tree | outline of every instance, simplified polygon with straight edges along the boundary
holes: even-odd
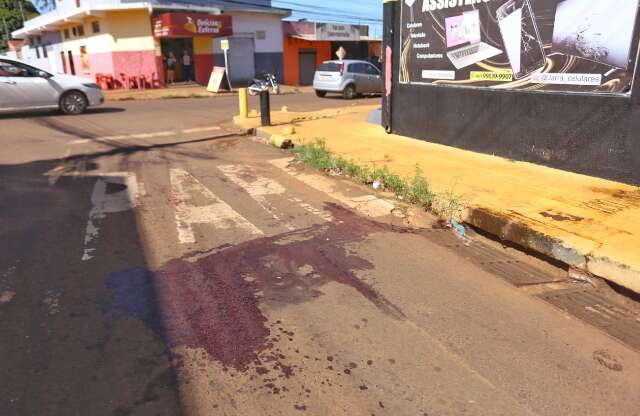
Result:
[[[12,32],[23,27],[23,14],[25,21],[34,17],[38,14],[34,5],[29,0],[0,0],[0,51],[7,50],[7,42],[10,38]]]

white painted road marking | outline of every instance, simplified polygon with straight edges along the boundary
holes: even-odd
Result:
[[[276,213],[276,209],[267,200],[266,195],[281,195],[286,192],[285,188],[277,182],[271,179],[258,175],[251,167],[244,165],[224,165],[217,168],[223,172],[225,176],[235,184],[247,192],[251,197],[261,208],[270,213],[273,219],[284,226],[291,231],[295,230],[295,227],[286,221],[280,219]]]
[[[138,182],[135,174],[128,172],[103,173],[94,186],[91,199],[92,206],[86,228],[84,242],[84,248],[82,260],[87,261],[93,259],[96,248],[92,247],[99,234],[101,220],[105,218],[107,213],[114,213],[128,211],[138,206],[140,198],[144,192],[142,184]],[[107,188],[109,184],[123,187],[121,191],[107,193]]]
[[[93,142],[105,142],[136,139],[145,139],[172,136],[182,134],[189,134],[202,132],[222,130],[220,126],[209,126],[207,127],[203,127],[186,129],[179,131],[162,131],[146,133],[138,133],[125,135],[121,135],[98,137],[90,139],[79,139],[71,141],[70,144],[85,144]]]
[[[363,214],[373,218],[389,215],[395,206],[391,203],[374,195],[366,195],[354,198],[345,195],[335,190],[335,183],[329,179],[317,174],[311,174],[300,172],[290,168],[289,165],[293,160],[292,158],[270,160],[269,163],[286,172],[311,187],[326,194],[332,198],[357,211]]]
[[[175,215],[179,241],[183,244],[192,244],[197,241],[193,230],[193,224],[210,224],[217,229],[238,229],[255,236],[263,236],[263,232],[214,194],[193,176],[183,169],[170,169],[170,179],[172,191],[172,197],[175,207]],[[207,201],[207,205],[202,204],[203,199]],[[196,205],[197,196],[200,200]]]
[[[220,130],[222,128],[219,126],[213,126],[209,127],[206,127],[194,128],[182,130],[182,133],[185,134],[195,133],[199,132],[214,131]]]
[[[328,222],[332,222],[334,219],[332,215],[328,212],[318,209],[296,197],[291,197],[287,199],[293,203],[297,204],[308,212],[317,216],[323,219]]]
[[[258,175],[250,166],[242,165],[226,165],[218,167],[231,181],[243,189],[264,209],[270,213],[274,219],[282,222],[275,213],[275,208],[264,198],[268,195],[281,195],[286,192],[285,188],[275,180]],[[333,216],[328,212],[318,209],[296,197],[288,197],[287,201],[295,204],[310,213],[328,222],[333,222]],[[297,229],[290,224],[284,223],[289,230]],[[250,178],[251,182],[244,178]]]

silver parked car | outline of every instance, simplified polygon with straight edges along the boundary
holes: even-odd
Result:
[[[84,112],[88,107],[102,104],[104,99],[101,89],[97,84],[85,78],[63,74],[53,74],[11,58],[0,57],[0,112],[12,112],[25,110],[58,108],[66,114],[79,114]]]
[[[342,61],[326,61],[321,64],[315,74],[313,86],[317,96],[323,97],[329,92],[341,93],[345,99],[353,99],[359,94],[375,94],[382,93],[383,85],[380,71],[373,65],[367,61],[353,60],[344,60]]]

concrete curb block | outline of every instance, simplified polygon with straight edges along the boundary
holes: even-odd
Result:
[[[562,241],[544,234],[488,208],[478,207],[468,207],[464,219],[466,223],[497,237],[504,241],[510,242],[548,257],[605,279],[640,294],[640,271],[634,270],[629,266],[603,257],[595,257],[589,253],[582,253],[571,247]],[[260,128],[252,129],[254,134],[265,142],[279,148],[278,141],[273,139],[283,137]]]
[[[548,236],[525,225],[485,208],[469,208],[464,221],[503,240],[511,242],[569,265],[605,279],[636,292],[640,294],[640,271],[634,270],[627,265],[602,257],[596,257],[589,253],[582,253],[567,245],[561,240]]]
[[[473,207],[469,207],[467,211],[464,221],[469,224],[500,238],[502,240],[511,242],[545,255],[569,265],[576,267],[583,268],[587,265],[587,257],[572,248],[566,247],[561,241],[534,230],[521,223],[508,218],[487,208]]]
[[[281,149],[286,147],[287,142],[291,142],[291,139],[282,135],[274,134],[267,132],[263,129],[258,128],[256,129],[250,129],[255,136],[259,138],[265,143],[277,148]]]
[[[270,142],[270,140],[273,134],[263,129],[259,128],[254,128],[256,129],[251,129],[256,137],[258,137],[262,139],[266,142]]]

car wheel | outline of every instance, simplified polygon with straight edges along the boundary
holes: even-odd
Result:
[[[60,102],[60,108],[63,113],[70,115],[77,115],[82,113],[86,110],[88,106],[88,102],[86,96],[82,93],[78,91],[72,91],[63,95]]]
[[[350,100],[356,98],[357,94],[355,86],[353,84],[349,84],[351,85],[346,86],[343,92],[343,95],[344,99]]]
[[[326,96],[327,92],[325,91],[315,90],[315,92],[316,96],[322,98]]]

